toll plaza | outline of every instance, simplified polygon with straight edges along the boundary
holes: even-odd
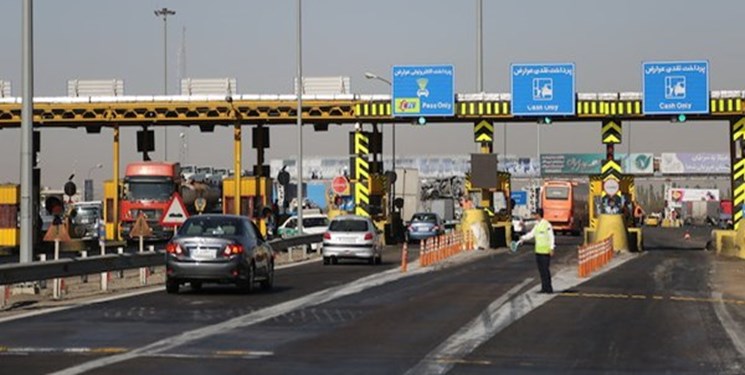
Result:
[[[382,140],[381,127],[393,124],[446,124],[471,123],[474,127],[474,141],[480,145],[480,155],[493,155],[493,122],[531,123],[594,122],[598,125],[607,156],[603,164],[599,185],[593,184],[593,197],[599,197],[602,206],[615,199],[634,199],[633,181],[625,176],[615,156],[614,146],[621,142],[621,130],[624,122],[664,121],[685,122],[705,120],[727,121],[730,125],[729,139],[732,165],[733,217],[735,231],[741,230],[742,210],[745,199],[745,165],[743,154],[745,135],[745,115],[742,91],[710,91],[708,85],[709,65],[704,61],[644,62],[644,91],[628,93],[576,93],[574,88],[575,66],[570,63],[536,65],[512,64],[512,93],[455,93],[452,86],[453,66],[445,65],[421,66],[394,66],[392,95],[303,95],[302,119],[304,124],[321,131],[330,124],[354,125],[356,129],[350,132],[350,182],[355,202],[355,213],[374,217],[382,228],[395,219],[389,201],[390,179],[382,169],[379,145]],[[34,128],[40,132],[47,128],[83,128],[86,133],[100,133],[102,128],[112,128],[113,177],[105,189],[105,212],[107,238],[118,238],[118,201],[121,194],[116,187],[120,186],[119,129],[130,126],[140,129],[145,140],[153,127],[198,126],[202,132],[212,132],[217,125],[234,128],[233,158],[235,171],[243,170],[242,129],[252,127],[252,146],[257,150],[254,164],[255,180],[243,181],[239,173],[226,185],[224,200],[229,201],[233,197],[246,197],[248,203],[235,204],[228,211],[246,214],[252,206],[267,205],[271,200],[266,187],[270,185],[263,151],[269,147],[269,134],[273,127],[291,125],[297,120],[296,95],[255,95],[207,96],[140,96],[61,98],[36,98],[34,105]],[[494,192],[510,197],[510,177],[488,171],[496,176],[487,183],[474,185],[481,193],[478,205],[493,212],[490,220],[496,229],[504,224],[504,242],[509,241],[509,206],[504,213],[494,212]],[[0,99],[0,128],[19,127],[21,121],[20,98]],[[601,212],[593,200],[587,238],[600,223]],[[735,232],[717,232],[718,244],[728,248]],[[144,141],[143,155],[153,149]],[[8,233],[8,242],[13,243],[14,236]]]

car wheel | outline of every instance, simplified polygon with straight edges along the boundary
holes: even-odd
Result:
[[[267,274],[265,279],[260,282],[260,285],[263,290],[267,291],[272,289],[273,288],[274,278],[274,264],[270,262],[268,269]]]
[[[330,258],[328,257],[323,257],[323,265],[329,265],[330,263]]]
[[[254,291],[255,279],[255,268],[252,262],[249,266],[246,272],[246,278],[238,281],[237,284],[240,289],[246,293],[251,293]]]
[[[169,294],[174,294],[178,293],[179,289],[179,281],[171,278],[167,278],[165,284],[166,288],[166,292]]]
[[[334,257],[332,257],[331,260],[331,264],[334,265],[338,264],[338,258]]]
[[[190,284],[191,289],[195,291],[198,291],[202,289],[202,282],[200,281],[192,281]]]

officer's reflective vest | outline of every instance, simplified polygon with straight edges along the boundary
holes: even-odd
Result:
[[[536,226],[534,230],[535,246],[535,253],[540,254],[550,254],[551,250],[550,237],[550,224],[547,220],[543,219]]]

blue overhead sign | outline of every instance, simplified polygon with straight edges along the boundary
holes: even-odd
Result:
[[[686,114],[709,113],[709,66],[708,61],[682,61],[678,62],[643,62],[643,114]]]
[[[560,64],[511,64],[512,109],[511,113],[516,116],[538,116],[575,115],[575,65],[571,63],[562,63]]]
[[[429,116],[453,116],[455,107],[454,98],[454,69],[452,65],[434,65],[430,66],[394,66],[392,70],[392,98],[393,116],[406,117]]]

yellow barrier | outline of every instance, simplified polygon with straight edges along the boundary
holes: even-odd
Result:
[[[604,239],[613,236],[613,249],[616,251],[629,251],[627,230],[623,219],[623,215],[619,214],[601,214],[598,219],[598,223],[594,238],[597,239]]]

